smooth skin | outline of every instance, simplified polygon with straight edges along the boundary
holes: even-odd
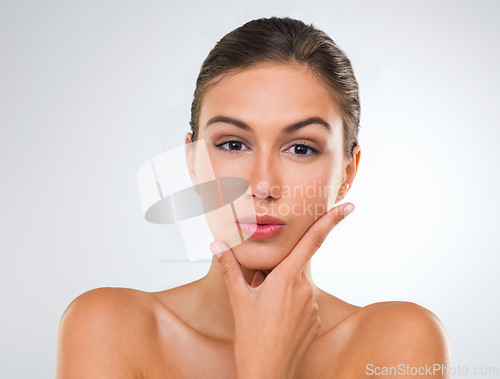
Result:
[[[247,200],[255,201],[257,212],[276,215],[285,221],[284,231],[270,240],[248,240],[231,248],[219,243],[220,261],[214,256],[209,272],[197,281],[165,291],[151,293],[125,288],[100,288],[83,293],[69,305],[61,320],[58,335],[57,378],[363,378],[368,376],[388,378],[404,377],[400,371],[383,375],[383,367],[417,368],[450,363],[449,343],[443,325],[433,313],[417,304],[406,302],[383,302],[360,307],[349,304],[319,289],[311,278],[310,260],[334,227],[346,217],[342,211],[351,203],[331,206],[343,199],[353,182],[359,164],[360,148],[356,146],[353,159],[346,159],[342,146],[340,113],[320,80],[308,68],[287,64],[260,64],[224,78],[206,92],[201,112],[199,138],[206,141],[214,171],[217,176],[237,175],[248,179],[252,191]],[[285,186],[304,186],[316,181],[336,189],[333,198],[315,194],[306,198],[285,195],[281,190]],[[328,205],[329,211],[320,215],[277,213],[275,205],[284,204],[290,209],[299,202],[304,209],[310,204]],[[282,133],[286,126],[313,116],[329,121],[330,130],[318,124],[309,124],[290,133]],[[227,122],[217,122],[207,126],[208,120],[221,115],[244,122],[249,128],[245,130]],[[449,378],[439,371],[425,378]],[[296,146],[305,143],[319,153],[312,154],[310,149]],[[187,163],[192,177],[198,173]],[[192,135],[187,133],[185,143],[190,142]],[[230,139],[240,142],[221,145]]]

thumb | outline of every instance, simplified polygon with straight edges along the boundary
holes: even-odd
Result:
[[[219,262],[220,268],[230,295],[232,301],[235,299],[240,298],[242,293],[248,286],[245,280],[239,263],[230,248],[222,242],[218,241],[211,242],[210,249]]]

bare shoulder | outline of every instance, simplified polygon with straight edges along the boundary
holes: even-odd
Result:
[[[58,333],[57,362],[57,378],[100,377],[117,376],[125,378],[138,376],[139,367],[134,366],[139,353],[145,354],[139,350],[137,346],[148,346],[141,341],[151,336],[156,324],[153,308],[154,300],[149,293],[132,289],[103,287],[87,291],[72,301],[65,311],[60,321]]]
[[[374,342],[383,340],[388,348],[392,345],[397,345],[398,349],[407,347],[409,351],[415,350],[415,347],[422,346],[437,351],[447,348],[446,344],[448,340],[445,329],[442,323],[436,315],[428,309],[415,303],[400,301],[392,301],[371,304],[362,308],[358,312],[356,334],[367,339],[372,339]]]
[[[373,370],[372,375],[378,367],[381,371],[382,367],[399,367],[399,372],[394,377],[402,374],[411,375],[407,371],[412,367],[421,371],[430,366],[436,367],[450,364],[450,351],[448,338],[443,324],[435,314],[426,308],[412,302],[392,301],[371,304],[360,309],[354,317],[354,323],[352,331],[353,347],[358,352],[357,356],[362,360],[363,367]],[[430,375],[428,370],[425,374],[431,377],[445,377],[436,372]],[[385,374],[390,378],[392,373]]]

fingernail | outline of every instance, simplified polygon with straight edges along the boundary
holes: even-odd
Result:
[[[355,208],[354,205],[350,204],[346,206],[343,210],[344,215],[345,217],[347,216],[354,211]]]
[[[224,245],[223,245],[219,242],[215,241],[210,244],[210,248],[213,254],[216,258],[218,260],[220,260],[220,258],[224,250],[225,250]]]

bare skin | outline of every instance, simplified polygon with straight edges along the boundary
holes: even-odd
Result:
[[[197,281],[173,289],[152,293],[122,288],[101,288],[84,293],[71,303],[62,318],[58,338],[57,378],[97,377],[142,378],[360,378],[370,376],[403,377],[402,371],[381,375],[383,367],[400,366],[417,368],[450,363],[449,345],[444,328],[436,316],[423,307],[407,302],[387,302],[358,307],[347,303],[323,291],[314,284],[311,275],[310,259],[333,228],[344,219],[345,204],[330,207],[343,199],[352,184],[359,164],[360,148],[356,145],[352,159],[347,159],[342,149],[340,113],[319,79],[302,66],[264,64],[222,79],[205,94],[200,119],[199,139],[206,140],[215,176],[239,175],[248,179],[252,191],[247,200],[255,201],[257,212],[278,215],[275,205],[284,204],[291,210],[294,204],[323,204],[331,210],[320,215],[294,214],[278,214],[286,223],[283,233],[267,240],[250,239],[230,249],[225,245],[219,260],[214,257],[208,274]],[[317,194],[307,197],[285,196],[284,186],[303,186],[318,180],[334,188],[333,199]],[[283,133],[284,127],[312,116],[328,121],[330,130],[316,123],[307,125],[288,134]],[[219,114],[244,122],[251,128],[244,130],[228,122],[206,123]],[[201,174],[189,165],[190,149],[185,150],[191,177]],[[316,154],[305,154],[313,151],[294,147],[302,142],[316,150]],[[220,146],[229,140],[233,141],[234,152]],[[447,376],[435,371],[433,376],[427,372],[425,377],[440,378]],[[188,132],[185,143],[190,142],[192,135]]]

